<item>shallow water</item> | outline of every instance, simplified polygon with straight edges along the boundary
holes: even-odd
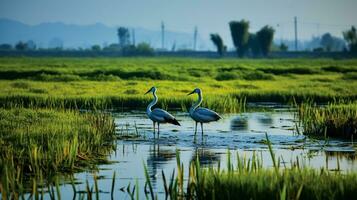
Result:
[[[176,166],[176,149],[180,152],[181,161],[184,165],[186,177],[189,162],[198,156],[201,164],[205,166],[216,166],[220,163],[221,168],[226,168],[228,148],[232,156],[232,162],[235,163],[237,153],[241,156],[251,157],[254,153],[262,157],[264,167],[272,167],[271,158],[265,140],[265,133],[267,133],[272,144],[275,154],[282,159],[281,165],[288,166],[299,157],[301,164],[317,168],[325,167],[331,170],[357,171],[356,146],[351,141],[331,139],[329,141],[313,139],[297,134],[294,113],[284,109],[276,109],[270,112],[255,112],[239,114],[226,114],[221,121],[204,125],[204,133],[203,137],[199,126],[198,133],[194,136],[194,123],[189,117],[187,113],[173,112],[181,124],[181,127],[167,124],[160,125],[160,137],[154,137],[152,130],[152,122],[147,118],[145,113],[136,111],[120,113],[114,113],[118,134],[138,132],[141,137],[134,139],[118,140],[116,151],[110,156],[110,160],[117,162],[112,164],[99,166],[100,170],[96,172],[96,176],[101,178],[98,181],[101,199],[110,198],[113,172],[116,171],[116,181],[114,197],[118,199],[131,199],[125,191],[129,183],[133,187],[137,182],[139,186],[139,194],[141,199],[145,197],[144,186],[145,182],[144,165],[146,165],[155,191],[159,197],[164,197],[164,191],[161,171],[163,170],[168,180]],[[93,180],[93,171],[75,174],[76,180],[83,183],[76,186],[78,190],[85,190],[85,181],[88,180],[90,185],[94,185]],[[74,197],[71,185],[61,185],[62,198],[66,199]]]

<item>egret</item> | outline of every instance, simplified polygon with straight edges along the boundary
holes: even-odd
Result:
[[[152,93],[154,97],[153,101],[148,105],[146,112],[149,118],[153,121],[154,135],[155,137],[155,125],[157,122],[158,126],[158,134],[159,136],[160,128],[159,130],[160,124],[161,123],[168,123],[180,126],[180,124],[175,118],[175,117],[166,111],[162,109],[156,108],[152,110],[151,108],[157,103],[158,99],[156,92],[157,91],[156,87],[152,87],[152,88],[148,90],[145,94],[152,92]]]
[[[196,122],[195,125],[195,136],[197,132],[197,124],[199,123],[201,124],[201,128],[202,134],[203,136],[203,123],[208,123],[213,121],[217,121],[222,118],[221,117],[219,114],[213,111],[206,108],[202,108],[198,106],[203,102],[202,92],[201,89],[197,88],[192,91],[192,92],[187,95],[190,95],[196,93],[198,94],[198,101],[194,104],[192,106],[189,111],[189,113],[192,119]]]

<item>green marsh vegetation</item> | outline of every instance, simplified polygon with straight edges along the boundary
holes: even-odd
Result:
[[[113,118],[103,113],[80,113],[77,109],[143,109],[153,97],[142,95],[147,89],[154,85],[158,88],[159,106],[164,108],[187,110],[196,99],[186,95],[196,87],[200,87],[204,94],[204,106],[222,112],[241,112],[246,102],[268,101],[272,102],[287,103],[295,100],[299,103],[308,100],[314,103],[339,102],[340,98],[347,102],[354,101],[357,96],[357,60],[299,59],[260,60],[163,58],[79,58],[0,58],[0,159],[1,181],[0,188],[2,196],[29,191],[26,186],[32,175],[32,191],[36,194],[38,182],[53,174],[64,172],[73,172],[95,167],[95,163],[105,163],[107,154],[112,151],[115,139]],[[173,174],[165,187],[166,194],[172,197],[194,197],[199,199],[237,195],[258,195],[254,198],[305,198],[310,199],[332,198],[348,198],[350,194],[356,190],[356,174],[331,173],[326,170],[318,171],[302,167],[297,163],[290,169],[279,167],[281,162],[277,161],[274,169],[262,169],[259,159],[246,160],[238,158],[237,168],[231,166],[226,170],[201,168],[198,162],[192,162],[189,167],[188,187],[183,189],[183,165],[178,165],[179,175],[175,178]],[[307,107],[299,111],[306,135],[315,135],[335,134],[336,130],[341,130],[342,138],[352,130],[356,131],[356,103],[330,104],[326,107]],[[119,137],[133,137],[123,130]],[[94,191],[88,188],[87,193],[91,195]]]
[[[21,191],[26,191],[26,186],[29,180],[43,180],[45,176],[47,181],[59,173],[71,173],[88,169],[95,168],[97,163],[108,163],[107,157],[115,148],[114,137],[115,139],[115,128],[113,119],[110,115],[102,113],[80,113],[79,111],[71,110],[32,108],[16,108],[6,109],[2,108],[0,111],[0,171],[1,175],[0,186],[0,191],[4,198],[10,193],[17,194]]]
[[[263,164],[262,154],[254,152],[252,157],[248,158],[239,154],[233,155],[228,149],[227,154],[226,166],[221,165],[205,167],[201,166],[200,162],[198,157],[186,166],[181,162],[179,150],[176,151],[176,167],[171,173],[167,174],[162,171],[161,175],[164,191],[160,194],[155,191],[146,165],[144,163],[144,175],[146,180],[144,184],[134,180],[134,184],[130,183],[126,186],[119,188],[116,179],[116,173],[114,172],[112,178],[111,187],[106,186],[104,187],[98,183],[98,177],[94,174],[92,183],[85,182],[85,190],[81,192],[73,180],[66,184],[71,185],[73,192],[73,199],[87,199],[100,198],[100,193],[104,191],[111,194],[112,199],[116,192],[124,192],[132,199],[159,199],[159,195],[164,195],[166,199],[233,199],[237,198],[250,199],[354,199],[357,189],[357,174],[353,171],[341,171],[338,169],[330,171],[326,168],[315,169],[305,166],[307,162],[304,157],[296,157],[296,160],[291,160],[290,163],[283,160],[275,155],[268,137],[266,135],[266,142],[271,156],[272,166],[267,168]],[[58,180],[44,189],[40,183],[45,182],[40,178],[38,182],[34,181],[30,183],[31,189],[27,195],[33,198],[42,198],[48,196],[52,199],[61,199]],[[23,197],[24,193],[19,193],[17,197]],[[236,160],[231,159],[236,155]]]
[[[236,163],[232,163],[230,151],[228,150],[226,168],[221,168],[219,163],[217,168],[211,167],[205,168],[200,166],[198,158],[190,163],[187,169],[189,175],[184,178],[184,166],[181,162],[179,153],[177,151],[177,172],[173,171],[172,176],[167,176],[163,171],[162,174],[166,198],[175,199],[234,199],[238,198],[247,199],[354,199],[357,189],[357,174],[352,172],[330,171],[324,168],[318,169],[313,169],[305,166],[303,158],[297,157],[295,161],[290,161],[290,165],[280,158],[276,158],[267,135],[266,134],[268,148],[270,152],[273,165],[270,169],[263,167],[262,157],[254,153],[251,159],[237,155]],[[150,188],[150,195],[153,200],[157,197]],[[149,187],[151,187],[150,178],[147,176],[146,180]],[[146,167],[143,168],[146,172]]]
[[[328,137],[337,137],[349,139],[357,139],[357,102],[345,102],[330,103],[325,106],[317,106],[310,103],[304,103],[298,106],[298,110],[299,118],[301,123],[304,128],[304,134],[313,136]]]
[[[0,58],[0,106],[9,107],[13,104],[20,104],[24,106],[47,107],[82,108],[140,108],[145,107],[151,98],[142,94],[154,84],[158,89],[159,106],[172,109],[187,109],[194,99],[185,95],[197,86],[203,90],[205,96],[204,105],[220,112],[239,112],[243,107],[244,102],[254,102],[265,101],[286,103],[294,99],[300,102],[306,99],[312,99],[317,103],[330,101],[334,99],[355,99],[357,95],[357,82],[355,78],[357,71],[357,60],[303,59],[251,60],[239,59],[199,59],[177,58],[68,58]]]

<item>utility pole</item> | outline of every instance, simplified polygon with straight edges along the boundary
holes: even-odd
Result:
[[[280,29],[280,44],[283,44],[283,34],[282,31],[283,33],[282,29],[282,25],[281,24],[277,24],[277,29]]]
[[[197,38],[198,30],[197,26],[195,26],[194,31],[194,39],[193,37],[194,41],[193,46],[193,50],[196,51]]]
[[[135,38],[136,40],[135,35],[135,30],[133,27],[132,32],[132,43],[135,47],[136,43]]]
[[[294,20],[295,34],[295,51],[298,51],[298,39],[297,24],[297,18],[295,15]]]
[[[161,47],[163,51],[165,47],[164,44],[164,40],[165,26],[163,20],[161,23],[161,42],[162,44]]]

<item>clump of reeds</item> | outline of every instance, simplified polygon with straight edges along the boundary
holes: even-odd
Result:
[[[120,127],[118,127],[116,135],[116,139],[121,140],[131,140],[140,139],[141,137],[144,138],[147,136],[141,133],[141,131],[140,133],[136,124],[136,122],[134,122],[134,126],[132,128],[129,123],[126,124]]]
[[[308,135],[328,137],[353,138],[351,139],[356,138],[357,134],[357,102],[342,102],[338,103],[331,103],[326,106],[317,106],[310,103],[305,103],[298,106],[298,112],[299,118],[304,130],[304,134]]]

